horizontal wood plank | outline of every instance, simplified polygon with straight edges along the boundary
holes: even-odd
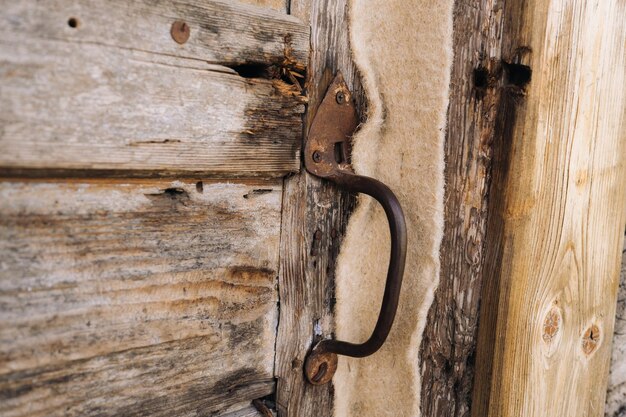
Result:
[[[47,2],[1,2],[0,20],[0,174],[26,176],[77,175],[161,176],[165,175],[239,177],[261,176],[276,177],[299,170],[299,154],[305,101],[296,78],[305,68],[308,49],[308,28],[291,16],[265,8],[232,2],[207,1],[199,2],[100,2],[96,1],[74,2],[58,0]],[[189,27],[190,37],[184,44],[176,43],[169,32],[174,21],[184,21]]]
[[[99,415],[154,416],[215,415],[234,412],[253,399],[270,394],[274,390],[273,371],[278,298],[276,289],[281,199],[281,182],[232,183],[134,180],[103,183],[96,181],[43,182],[29,181],[0,183],[0,345],[0,414],[6,417]]]
[[[263,415],[252,405],[250,405],[240,409],[221,416],[222,417],[267,417]]]
[[[294,17],[278,11],[229,0],[194,0],[172,1],[138,0],[131,1],[111,0],[104,2],[97,0],[52,0],[41,2],[34,0],[19,1],[1,0],[0,20],[3,36],[17,37],[22,40],[51,40],[64,43],[86,43],[140,51],[222,65],[237,65],[249,63],[288,65],[293,68],[303,69],[307,64],[309,46],[309,28]],[[172,23],[178,20],[186,22],[190,30],[189,38],[183,45],[174,42],[170,33]],[[73,17],[76,27],[70,27],[70,21]]]

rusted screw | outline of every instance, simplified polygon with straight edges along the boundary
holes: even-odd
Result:
[[[326,362],[322,362],[319,367],[316,373],[312,378],[313,383],[319,383],[326,374],[328,370],[328,365]]]
[[[179,44],[183,44],[189,39],[190,35],[190,29],[189,25],[185,22],[181,21],[176,21],[172,24],[170,33],[174,41],[175,41]]]
[[[320,162],[322,158],[321,157],[321,153],[320,155],[319,151],[314,151],[312,158],[315,163],[319,163]]]
[[[313,352],[307,356],[304,372],[307,379],[310,382],[314,385],[322,385],[330,382],[337,368],[337,356],[335,353],[327,352]]]
[[[345,101],[345,95],[342,91],[338,91],[336,95],[336,102],[339,104],[343,104]]]

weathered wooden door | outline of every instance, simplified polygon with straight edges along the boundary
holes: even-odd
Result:
[[[299,171],[305,108],[304,76],[309,56],[309,25],[287,14],[286,2],[162,1],[1,1],[0,14],[0,254],[0,414],[4,416],[125,415],[258,415],[250,401],[276,393],[277,366],[301,371],[296,358],[276,357],[279,310],[279,257],[282,207],[292,208],[292,194],[284,194],[284,176]],[[285,329],[297,350],[311,342],[313,322],[307,335]],[[286,303],[282,314],[301,314],[296,305]]]

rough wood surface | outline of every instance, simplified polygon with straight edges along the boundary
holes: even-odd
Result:
[[[607,396],[607,401],[605,413],[605,417],[626,417],[626,240],[625,240],[622,255],[622,260],[616,319],[613,338],[612,353]]]
[[[0,414],[6,417],[99,415],[152,416],[221,415],[249,405],[251,400],[272,393],[278,294],[276,288],[282,195],[280,182],[215,183],[211,182],[133,181],[80,181],[52,182],[0,182],[0,313]]]
[[[500,100],[502,85],[501,50],[502,0],[473,0],[455,3],[453,48],[454,53],[445,148],[446,168],[445,226],[441,249],[441,271],[439,284],[424,333],[421,350],[422,371],[421,400],[422,415],[426,417],[464,417],[470,414],[480,299],[483,277],[484,254],[491,167],[496,116]]]
[[[258,6],[265,7],[284,12],[286,12],[289,0],[237,0],[244,3],[251,4]]]
[[[220,417],[267,417],[262,414],[253,406],[248,406],[236,411],[235,411],[231,413],[221,415]]]
[[[313,386],[305,381],[302,368],[305,357],[314,342],[333,335],[334,278],[335,264],[348,216],[354,200],[327,182],[320,181],[304,171],[285,180],[279,285],[281,307],[277,341],[276,364],[277,389],[276,400],[279,417],[332,417],[332,384]],[[310,125],[319,104],[337,70],[341,70],[357,99],[357,105],[363,104],[363,94],[350,57],[347,26],[346,0],[292,0],[290,11],[311,25],[311,52],[306,87],[309,103],[305,126]]]
[[[304,101],[296,79],[305,69],[309,45],[309,28],[293,17],[276,11],[235,2],[207,1],[169,2],[83,1],[56,0],[47,2],[25,1],[2,1],[0,19],[0,170],[9,175],[50,175],[58,172],[64,175],[92,175],[97,172],[113,175],[158,175],[281,176],[299,169],[299,151]],[[185,21],[190,31],[190,38],[182,45],[174,41],[170,33],[172,22]]]
[[[623,90],[626,80],[626,25],[626,5],[620,0],[597,2],[585,0],[516,1],[507,1],[504,11],[503,60],[508,93],[501,108],[502,133],[498,145],[503,151],[494,165],[487,239],[489,245],[479,331],[479,343],[472,415],[477,417],[600,416],[604,413],[606,387],[611,347],[626,208],[626,142],[624,135],[626,99]]]

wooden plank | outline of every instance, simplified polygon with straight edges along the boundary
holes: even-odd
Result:
[[[622,255],[622,259],[616,319],[613,339],[613,343],[609,376],[605,414],[606,417],[623,417],[626,412],[626,241],[625,239]]]
[[[277,382],[276,403],[279,416],[290,417],[330,417],[333,413],[333,385],[313,386],[305,381],[302,367],[307,352],[318,339],[332,337],[334,326],[333,312],[335,262],[354,199],[327,182],[322,182],[304,171],[286,179],[284,192],[279,287],[281,305],[276,352],[276,372]],[[347,0],[291,0],[290,11],[311,24],[311,56],[306,85],[309,104],[305,125],[310,125],[319,104],[336,71],[341,70],[355,95],[359,109],[364,102],[363,92],[350,56],[347,25]]]
[[[489,252],[485,269],[485,294],[481,308],[476,385],[472,411],[474,416],[510,417],[539,416],[599,416],[603,414],[614,321],[620,258],[626,211],[626,142],[624,135],[626,101],[623,90],[626,80],[626,26],[626,8],[622,1],[533,1],[508,1],[503,12],[505,33],[502,55],[508,92],[501,110],[502,132],[498,145],[503,150],[501,159],[494,162],[493,208],[488,227]]]
[[[83,181],[53,182],[18,181],[0,183],[0,305],[0,414],[7,417],[24,416],[124,415],[128,416],[193,415],[219,415],[242,408],[241,404],[272,393],[278,295],[276,289],[282,184],[274,182],[234,182],[138,181]]]
[[[474,375],[479,309],[484,272],[487,219],[496,119],[503,89],[502,77],[501,50],[503,16],[501,12],[503,1],[471,0],[455,2],[453,43],[454,55],[450,86],[450,97],[445,148],[445,173],[446,183],[444,235],[440,252],[441,265],[440,280],[424,331],[420,354],[422,371],[421,390],[421,414],[430,417],[464,417],[469,416]]]
[[[299,169],[299,149],[305,100],[294,77],[286,78],[288,70],[298,73],[305,70],[308,51],[308,28],[293,17],[264,8],[222,1],[175,2],[126,2],[119,0],[104,3],[93,0],[79,3],[67,1],[33,2],[3,2],[0,17],[0,125],[0,169],[6,175],[124,175],[281,176]],[[184,20],[190,29],[190,39],[182,45],[175,42],[170,34],[172,23]]]
[[[234,412],[222,415],[221,417],[266,417],[261,414],[255,407],[250,405]]]

